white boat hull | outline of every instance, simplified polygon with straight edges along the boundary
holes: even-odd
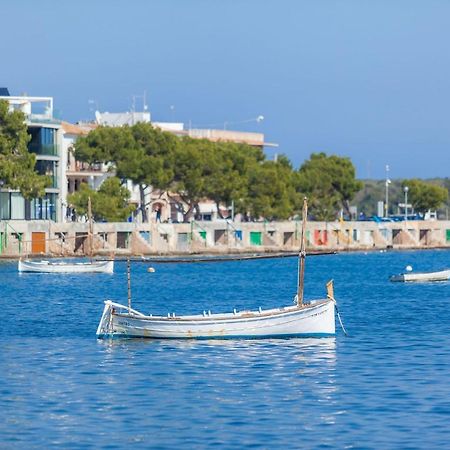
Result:
[[[445,281],[450,279],[450,269],[436,272],[420,272],[415,273],[413,272],[405,273],[397,275],[390,276],[390,281],[399,282],[415,282],[438,281]]]
[[[113,273],[114,269],[114,261],[97,261],[82,263],[74,263],[42,261],[22,261],[20,260],[18,264],[18,271],[21,272],[54,273]]]
[[[313,337],[331,336],[335,334],[335,302],[330,299],[317,301],[302,307],[294,306],[269,310],[247,311],[236,313],[172,317],[154,316],[146,316],[135,310],[128,311],[128,307],[106,300],[104,311],[97,330],[97,336],[101,338],[108,337],[127,337],[183,339],[194,338],[198,339],[225,338],[277,338],[298,336]]]

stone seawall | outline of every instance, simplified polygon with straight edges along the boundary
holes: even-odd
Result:
[[[92,247],[94,255],[104,256],[198,254],[256,253],[288,251],[297,251],[300,245],[301,231],[301,223],[296,221],[247,223],[219,221],[215,222],[195,222],[184,224],[154,223],[145,224],[129,223],[94,223],[94,238],[91,246],[88,232],[89,228],[87,223],[57,223],[45,221],[2,221],[0,225],[0,257],[16,258],[22,256],[82,256],[89,253]],[[309,250],[320,251],[345,251],[393,248],[431,248],[450,247],[450,221],[417,221],[376,223],[368,221],[356,222],[308,222],[307,227],[307,246]]]

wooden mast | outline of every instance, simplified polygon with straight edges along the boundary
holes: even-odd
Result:
[[[92,213],[91,198],[89,195],[88,200],[88,221],[89,227],[88,231],[89,247],[89,255],[92,262],[93,254],[93,226]]]
[[[130,315],[131,313],[131,274],[130,259],[128,256],[127,261],[127,289],[128,305],[128,309]]]
[[[299,255],[298,274],[297,300],[297,304],[299,307],[303,306],[304,282],[304,277],[306,254],[306,232],[307,210],[307,197],[304,198],[302,217],[301,244]]]

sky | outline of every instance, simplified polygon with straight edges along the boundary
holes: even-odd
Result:
[[[136,109],[142,109],[144,91],[154,121],[180,121],[195,127],[224,128],[265,133],[265,141],[279,144],[278,148],[265,148],[269,159],[283,152],[297,168],[315,151],[352,158],[359,178],[384,178],[386,164],[390,169],[389,176],[394,179],[448,177],[450,169],[450,2],[446,0],[183,0],[39,0],[2,0],[0,10],[0,86],[8,87],[11,95],[52,96],[60,118],[73,122],[93,119],[96,106],[102,111],[119,112],[130,110],[135,96]]]

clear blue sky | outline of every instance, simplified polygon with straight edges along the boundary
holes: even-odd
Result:
[[[131,109],[132,96],[147,93],[149,106],[154,120],[181,121],[202,125],[238,122],[264,115],[265,121],[229,125],[229,128],[265,132],[267,141],[280,143],[278,152],[287,154],[297,168],[312,152],[321,151],[351,157],[361,178],[383,178],[386,164],[390,165],[392,178],[450,176],[450,0],[294,0],[290,1],[230,0],[80,0],[76,1],[16,0],[2,3],[0,14],[0,86],[7,86],[12,94],[52,96],[62,118],[71,121],[94,118],[87,100],[95,99],[103,111],[122,111]],[[274,150],[268,149],[268,156],[273,157]]]

